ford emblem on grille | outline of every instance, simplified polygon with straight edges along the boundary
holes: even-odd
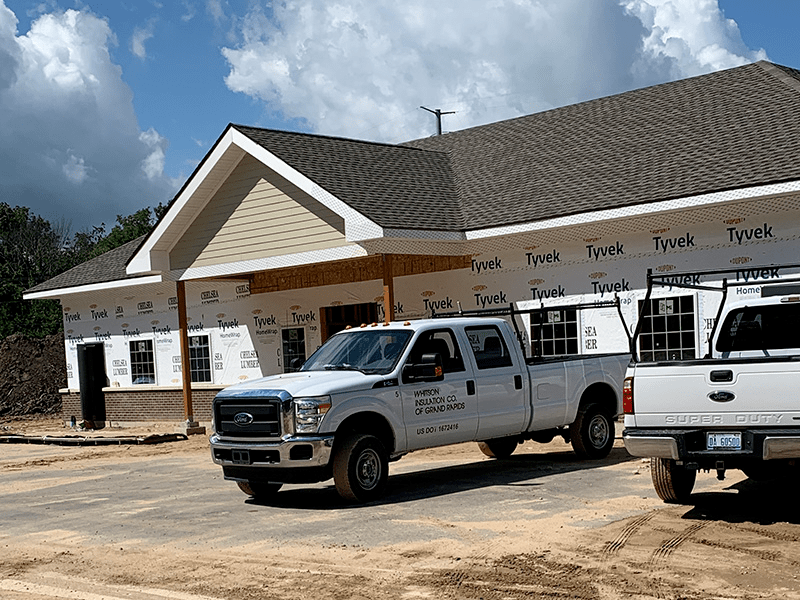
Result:
[[[241,427],[245,427],[250,425],[254,422],[254,417],[250,413],[244,412],[240,412],[235,415],[233,420],[235,424]]]

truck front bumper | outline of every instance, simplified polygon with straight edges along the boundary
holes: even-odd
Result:
[[[277,441],[255,440],[224,438],[214,433],[210,438],[210,442],[212,458],[215,463],[222,466],[225,479],[241,481],[264,481],[304,483],[322,481],[329,478],[330,466],[334,435],[300,436],[285,436]]]
[[[685,430],[625,429],[622,435],[624,444],[630,455],[640,457],[655,457],[702,464],[722,460],[728,463],[800,458],[800,429],[752,429],[742,430],[742,448],[738,450],[706,450],[706,434],[709,430],[701,429]]]

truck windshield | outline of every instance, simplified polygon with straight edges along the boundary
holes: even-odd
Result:
[[[306,362],[301,369],[302,371],[323,370],[356,370],[366,373],[385,374],[392,371],[412,335],[412,331],[368,330],[337,334],[328,339]]]

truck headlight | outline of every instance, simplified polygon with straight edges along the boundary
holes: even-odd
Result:
[[[295,415],[295,427],[296,433],[317,433],[324,416],[331,407],[330,396],[320,396],[316,397],[300,397],[294,399]]]

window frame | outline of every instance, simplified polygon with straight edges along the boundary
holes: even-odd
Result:
[[[190,377],[192,383],[213,383],[213,372],[211,362],[211,350],[210,335],[204,334],[200,335],[188,336],[189,355]],[[196,356],[194,352],[195,348],[205,348],[205,356]],[[192,346],[193,340],[201,339],[205,337],[205,344],[198,346]],[[208,379],[199,379],[198,374],[207,374]],[[198,368],[200,361],[205,361],[205,368]]]
[[[130,363],[131,385],[157,385],[157,369],[155,351],[155,345],[153,339],[138,339],[129,341],[128,348]],[[146,346],[144,350],[138,349],[134,351],[133,344],[142,344]],[[137,383],[137,379],[142,377],[148,378],[153,381],[141,381]],[[150,366],[149,370],[142,369],[142,365]],[[144,356],[147,360],[137,360],[140,356]]]
[[[650,309],[647,315],[643,316],[645,299],[638,300],[639,318],[641,325],[638,341],[638,357],[644,362],[654,362],[674,360],[689,360],[698,358],[697,294],[686,294],[682,295],[650,297]],[[687,302],[691,305],[687,311]]]
[[[293,372],[297,369],[292,369],[290,363],[296,358],[301,358],[304,362],[308,359],[306,344],[306,328],[302,326],[300,327],[285,327],[281,328],[281,350],[283,362],[283,372],[286,373]],[[287,354],[286,350],[287,344],[298,343],[297,339],[294,341],[284,339],[284,335],[291,331],[302,331],[302,340],[299,342],[302,343],[302,354],[296,353]]]
[[[562,309],[554,308],[543,311],[538,311],[531,314],[529,330],[531,356],[536,359],[553,358],[567,356],[579,356],[581,352],[580,325],[579,320],[579,311],[575,309]],[[557,312],[559,320],[550,320]],[[550,335],[546,337],[542,335],[550,329]],[[541,318],[543,322],[536,322],[536,318]]]

